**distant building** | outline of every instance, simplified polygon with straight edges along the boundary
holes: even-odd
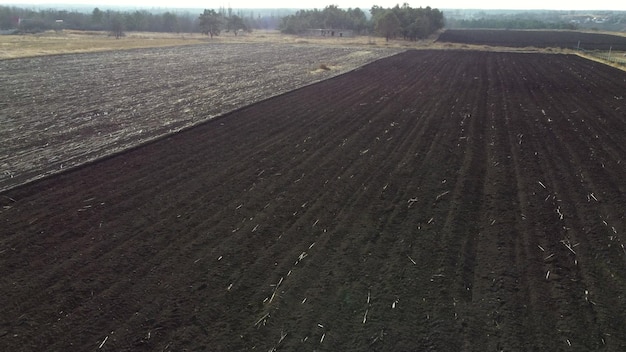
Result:
[[[319,37],[353,37],[354,35],[353,30],[341,29],[308,29],[302,34],[306,36]]]

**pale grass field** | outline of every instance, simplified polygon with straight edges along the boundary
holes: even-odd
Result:
[[[126,37],[115,39],[106,32],[84,31],[74,31],[66,30],[61,32],[49,31],[40,34],[18,35],[6,35],[0,36],[0,59],[18,58],[71,53],[81,53],[139,48],[187,45],[202,43],[207,38],[198,34],[191,35],[187,34],[135,33],[127,33]]]
[[[6,35],[0,36],[0,60],[5,59],[74,53],[82,53],[160,47],[190,45],[206,43],[278,43],[296,45],[333,45],[351,47],[376,47],[414,49],[460,50],[503,51],[512,52],[537,52],[559,54],[574,54],[621,69],[626,71],[626,66],[608,62],[599,58],[566,49],[546,48],[548,49],[530,47],[526,48],[494,47],[491,46],[435,42],[441,32],[436,33],[427,39],[414,42],[399,40],[393,40],[387,41],[383,38],[374,36],[338,37],[311,37],[283,34],[276,30],[261,30],[250,33],[241,33],[236,36],[232,33],[223,33],[219,36],[211,38],[203,34],[175,33],[129,32],[122,38],[116,39],[104,31],[81,31],[65,30],[60,32],[50,31],[38,34],[26,35]],[[621,56],[626,54],[615,52]],[[614,35],[622,33],[609,33]]]
[[[393,40],[386,42],[384,38],[377,37],[361,36],[349,38],[330,38],[308,37],[282,34],[278,31],[255,31],[251,33],[241,33],[236,36],[232,33],[223,33],[219,36],[211,38],[205,35],[184,33],[179,34],[167,33],[128,32],[125,37],[119,39],[109,36],[107,32],[65,30],[60,32],[50,31],[38,34],[26,35],[8,35],[0,36],[0,59],[18,58],[60,54],[93,52],[155,47],[190,45],[213,42],[214,43],[260,43],[265,42],[291,44],[297,44],[332,45],[358,47],[417,48],[433,48],[433,42],[436,36],[427,40],[415,42],[409,42],[401,40]]]

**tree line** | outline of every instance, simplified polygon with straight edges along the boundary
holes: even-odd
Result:
[[[565,22],[548,22],[535,19],[522,19],[490,18],[482,18],[478,19],[460,20],[450,21],[448,27],[453,28],[482,29],[558,29],[575,30],[579,28],[575,23]]]
[[[387,40],[398,37],[408,40],[424,39],[444,26],[444,17],[442,11],[428,7],[412,8],[406,3],[401,6],[397,5],[392,8],[385,8],[378,6],[373,6],[370,10],[370,18],[359,8],[343,10],[333,5],[327,7],[322,10],[301,10],[294,14],[283,18],[280,28],[284,33],[295,34],[300,34],[309,29],[342,29],[353,30],[356,34],[375,33],[384,36]]]
[[[161,11],[156,13],[146,10],[124,11],[102,10],[96,7],[90,12],[69,11],[56,9],[35,10],[16,7],[0,6],[0,29],[9,29],[14,28],[23,33],[31,33],[54,29],[95,30],[105,30],[119,38],[127,31],[165,32],[186,33],[200,32],[212,37],[225,32],[238,33],[255,29],[270,29],[279,28],[282,32],[290,34],[301,34],[310,29],[330,29],[351,30],[358,34],[378,33],[388,39],[399,37],[408,40],[414,40],[426,37],[444,26],[443,13],[437,9],[427,8],[412,8],[407,3],[390,8],[374,6],[369,10],[369,14],[358,8],[341,9],[333,4],[322,9],[302,10],[280,17],[255,15],[252,11],[246,14],[223,8],[217,10],[206,9],[199,15],[188,12]]]
[[[0,5],[0,29],[17,29],[18,33],[34,33],[49,30],[58,30],[62,29],[83,30],[108,31],[116,35],[122,35],[126,31],[164,32],[183,33],[196,33],[202,30],[201,21],[197,13],[174,11],[164,11],[153,12],[146,10],[125,11],[101,10],[96,7],[91,12],[69,11],[57,9],[46,9],[36,10],[17,7]],[[221,9],[216,12],[225,19],[230,19],[229,23],[225,23],[225,28],[232,26],[239,27],[243,26],[250,29],[272,29],[277,27],[280,19],[270,15],[253,14],[253,12],[232,14],[232,9]]]
[[[202,33],[210,36],[211,38],[220,34],[223,29],[227,32],[231,32],[236,36],[240,31],[244,31],[248,32],[252,31],[252,25],[241,16],[233,13],[232,9],[229,7],[228,12],[205,9],[203,13],[199,17],[199,27]]]
[[[375,28],[376,32],[383,36],[388,40],[399,36],[406,40],[412,40],[423,39],[427,37],[431,34],[444,27],[444,15],[440,10],[429,7],[423,8],[412,8],[406,3],[402,6],[397,5],[391,9],[385,9],[381,7],[375,6],[370,10]]]
[[[48,30],[70,29],[79,30],[117,30],[122,29],[128,31],[173,32],[193,32],[195,25],[195,15],[188,12],[179,13],[167,11],[160,13],[153,13],[146,10],[126,11],[101,10],[96,7],[91,13],[53,9],[34,10],[16,7],[0,6],[0,29],[17,28],[20,32],[33,33]]]
[[[473,29],[561,29],[574,30],[578,28],[576,23],[569,21],[560,12],[554,11],[510,11],[512,12],[492,10],[493,11],[480,11],[467,16],[457,17],[453,10],[447,17],[446,27],[452,29],[462,28]]]
[[[365,13],[359,8],[343,10],[334,5],[330,5],[322,10],[315,9],[311,10],[301,10],[290,16],[283,17],[280,25],[280,29],[283,33],[292,34],[300,34],[309,29],[347,29],[352,30],[358,33],[363,33],[369,29],[369,23]]]

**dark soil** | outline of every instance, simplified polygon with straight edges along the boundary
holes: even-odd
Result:
[[[626,51],[626,37],[607,34],[572,31],[538,30],[506,30],[484,29],[459,29],[457,30],[447,30],[438,37],[438,42],[446,42],[470,44],[494,46],[515,47],[520,48],[527,47],[550,48],[579,49],[590,50],[605,50]]]
[[[626,351],[626,177],[626,73],[573,56],[533,54],[438,51],[411,51],[370,64],[362,69],[258,103],[157,141],[82,167],[1,193],[0,234],[0,351],[236,351],[240,350],[331,351]]]

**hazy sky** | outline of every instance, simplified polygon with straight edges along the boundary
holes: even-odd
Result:
[[[429,6],[440,9],[451,8],[484,9],[545,9],[568,10],[621,10],[626,11],[626,0],[530,0],[514,1],[492,0],[426,0],[408,1],[386,0],[269,0],[262,1],[244,0],[116,0],[0,0],[0,4],[79,4],[90,4],[103,6],[108,5],[120,5],[132,7],[163,7],[186,8],[217,8],[221,7],[244,8],[316,8],[321,9],[328,5],[337,5],[341,8],[352,8],[359,7],[363,9],[368,9],[375,5],[390,7],[407,2],[412,7]]]

